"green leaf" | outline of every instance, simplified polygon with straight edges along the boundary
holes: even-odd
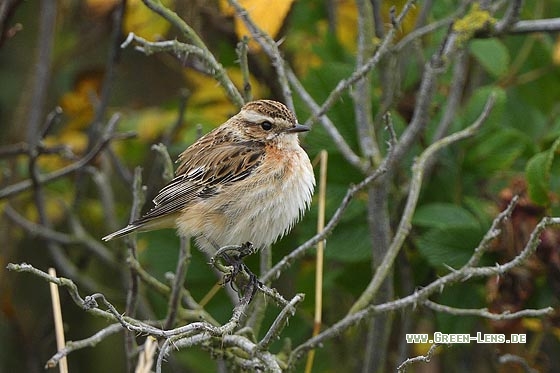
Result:
[[[510,57],[507,48],[497,39],[486,39],[484,40],[473,40],[470,44],[470,52],[474,57],[487,72],[496,78],[503,76],[508,71],[510,62]]]
[[[482,129],[493,128],[502,123],[506,106],[508,100],[508,96],[505,90],[496,86],[490,85],[488,86],[484,86],[476,89],[470,98],[460,118],[462,122],[463,128],[472,124],[480,115],[483,111],[488,99],[488,98],[492,93],[495,97],[495,102],[492,110],[483,125]]]
[[[549,192],[551,189],[551,168],[560,143],[560,136],[547,151],[539,153],[532,157],[528,162],[525,171],[528,184],[528,189],[529,195],[532,201],[539,205],[546,206],[550,204]]]
[[[449,203],[433,203],[421,206],[416,211],[412,221],[416,225],[432,228],[446,229],[451,228],[478,228],[479,224],[477,220],[470,212],[463,208]]]
[[[500,170],[506,170],[511,168],[524,152],[528,145],[529,138],[520,131],[517,130],[504,128],[490,133],[487,132],[479,137],[480,141],[470,148],[466,154],[465,161],[466,165],[473,169],[483,173],[491,173]]]
[[[547,181],[547,172],[546,172],[548,160],[548,152],[541,152],[532,157],[528,162],[525,170],[528,186],[528,192],[532,201],[540,205],[547,205],[550,201],[548,194]]]
[[[465,264],[472,255],[475,247],[477,246],[482,236],[481,230],[473,227],[462,227],[458,228],[439,229],[435,228],[429,230],[416,239],[417,246],[420,252],[433,267],[449,266],[457,268]]]
[[[479,284],[471,282],[457,283],[450,287],[445,288],[443,292],[436,301],[441,304],[452,307],[461,308],[481,308],[486,306],[484,298],[484,288]],[[436,312],[437,331],[444,333],[471,333],[477,319],[477,317],[452,315],[444,312]]]

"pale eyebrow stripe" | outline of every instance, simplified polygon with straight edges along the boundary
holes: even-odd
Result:
[[[242,117],[248,121],[252,122],[273,121],[273,118],[251,110],[247,110],[249,111],[243,111],[241,115]]]

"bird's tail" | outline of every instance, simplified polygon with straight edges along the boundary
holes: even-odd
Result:
[[[134,232],[141,232],[159,229],[168,228],[172,228],[176,227],[175,221],[177,217],[175,213],[170,215],[156,218],[149,216],[145,216],[132,222],[132,223],[121,229],[102,238],[103,241],[108,241],[112,239],[125,236]]]
[[[112,239],[125,236],[137,230],[141,226],[134,224],[129,224],[129,225],[125,227],[102,238],[103,241],[108,241]]]

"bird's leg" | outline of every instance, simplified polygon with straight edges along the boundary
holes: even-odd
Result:
[[[247,242],[241,245],[231,245],[220,248],[211,259],[211,263],[219,270],[224,273],[223,285],[230,284],[235,291],[239,293],[240,298],[250,293],[251,300],[259,287],[260,283],[257,276],[243,263],[243,258],[255,252],[254,246],[251,242]],[[227,268],[217,263],[220,258]]]

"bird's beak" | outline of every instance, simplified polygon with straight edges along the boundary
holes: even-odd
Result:
[[[285,132],[289,133],[293,133],[306,132],[310,130],[310,127],[305,125],[302,125],[298,123],[295,123],[297,124],[293,127],[286,130]]]

